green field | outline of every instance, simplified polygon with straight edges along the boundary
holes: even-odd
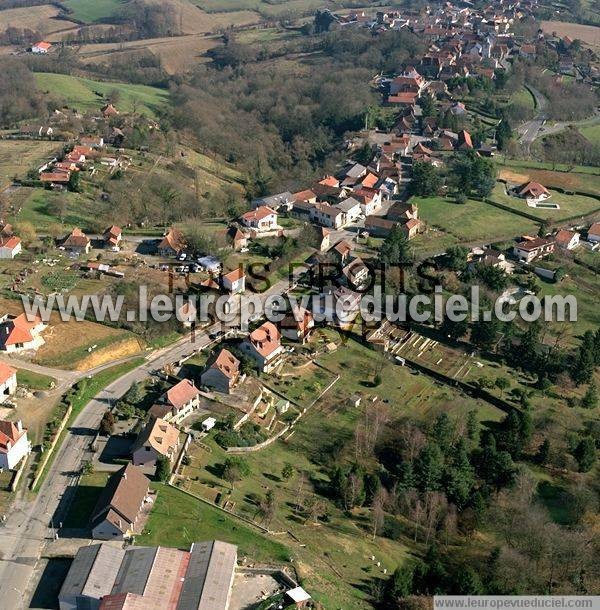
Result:
[[[501,183],[497,183],[492,194],[491,193],[490,199],[516,210],[530,214],[544,220],[558,220],[575,216],[585,216],[600,209],[600,201],[596,199],[579,195],[569,195],[550,190],[551,196],[547,203],[555,203],[559,205],[560,209],[531,208],[527,204],[525,200],[507,194],[505,190],[505,185]]]
[[[119,91],[119,100],[114,104],[120,112],[132,112],[135,108],[138,113],[154,116],[159,107],[168,100],[168,91],[154,87],[116,82],[102,82],[84,78],[62,74],[46,73],[35,73],[37,85],[42,91],[49,92],[62,99],[69,105],[75,107],[81,111],[99,110],[106,102],[106,97],[114,91]]]
[[[501,164],[513,167],[527,167],[537,169],[563,171],[571,173],[598,175],[598,167],[586,166],[570,165],[558,163],[546,162],[531,160],[526,161],[514,159],[503,159]]]
[[[535,107],[534,98],[528,89],[523,87],[517,91],[509,98],[512,103],[516,103],[529,108],[533,110]]]
[[[61,224],[57,211],[64,209],[63,223],[66,228],[76,226],[86,229],[98,213],[98,203],[90,201],[79,193],[65,192],[59,194],[42,189],[32,189],[24,187],[15,195],[20,211],[9,218],[13,221],[29,222],[39,231],[45,231],[53,225]]]
[[[320,0],[289,0],[281,2],[271,2],[260,0],[192,0],[192,2],[207,12],[212,13],[230,12],[244,10],[252,10],[257,11],[264,15],[275,17],[286,13],[307,14],[320,7],[327,6],[338,9],[340,5],[336,5],[332,2],[324,2]]]
[[[86,528],[88,527],[92,512],[99,498],[102,491],[106,485],[109,473],[105,472],[91,472],[93,473],[83,475],[80,479],[64,522],[64,528]]]
[[[124,3],[124,0],[65,0],[61,3],[70,10],[69,17],[77,21],[85,23],[92,23],[101,21],[111,17],[119,10]]]
[[[532,221],[482,202],[468,200],[466,204],[457,204],[453,200],[440,197],[414,198],[413,202],[419,207],[419,217],[428,224],[439,228],[461,241],[466,242],[482,240],[494,240],[509,239],[530,232],[537,233],[537,224]]]
[[[286,562],[289,558],[289,553],[283,545],[263,535],[257,530],[218,510],[207,505],[179,490],[165,485],[157,484],[152,486],[157,490],[156,502],[142,535],[135,538],[138,545],[161,545],[173,547],[186,548],[193,542],[214,539],[218,539],[238,545],[239,556],[247,555],[252,560],[271,562]]]
[[[17,374],[17,378],[18,384],[26,387],[32,390],[41,390],[50,389],[57,381],[52,377],[31,371],[24,369],[18,369]]]
[[[579,130],[581,134],[585,137],[591,142],[595,144],[600,144],[600,121],[598,123],[580,127]]]

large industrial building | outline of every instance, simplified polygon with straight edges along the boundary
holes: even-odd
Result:
[[[132,547],[124,549],[105,543],[80,548],[72,564],[59,595],[60,610],[228,610],[237,559],[237,547],[221,541],[193,543],[189,551],[162,547]]]

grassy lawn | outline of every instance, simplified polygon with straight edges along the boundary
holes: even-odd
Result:
[[[323,369],[312,364],[302,367],[287,367],[282,375],[277,377],[273,375],[265,380],[268,386],[275,389],[297,404],[304,407],[308,406],[320,395],[323,390],[335,380],[335,376]]]
[[[72,407],[72,411],[65,427],[62,432],[58,441],[54,452],[46,465],[43,475],[39,479],[36,490],[40,487],[55,457],[57,452],[69,431],[69,428],[86,405],[103,389],[130,371],[144,363],[144,358],[138,358],[111,367],[104,370],[89,378],[85,378],[79,381],[72,389],[69,397]]]
[[[64,527],[69,528],[87,528],[92,511],[102,491],[106,485],[109,473],[105,472],[94,472],[82,476],[77,487],[67,515],[64,522]]]
[[[576,173],[598,175],[598,168],[590,166],[576,166],[564,164],[531,160],[526,161],[515,159],[504,159],[502,156],[502,164],[508,166],[525,167],[537,169],[554,170]]]
[[[591,142],[595,144],[600,144],[600,122],[597,123],[585,126],[579,127],[579,132]]]
[[[55,384],[56,380],[52,377],[31,371],[24,369],[17,369],[17,380],[19,385],[25,386],[33,390],[41,390],[50,389]]]
[[[42,163],[52,156],[52,153],[60,149],[60,143],[55,142],[41,141],[0,140],[0,190],[9,185],[12,181],[13,177],[23,178],[32,167]]]
[[[534,98],[530,91],[524,87],[522,87],[511,96],[510,101],[532,109],[536,108],[535,107]]]
[[[252,560],[267,562],[288,562],[289,553],[285,546],[263,535],[257,530],[215,508],[209,506],[181,491],[169,486],[158,484],[152,484],[157,491],[157,499],[143,534],[135,539],[138,545],[159,545],[186,548],[193,542],[214,539],[218,539],[238,545],[240,556],[246,555]]]
[[[595,175],[576,171],[554,171],[550,168],[546,169],[537,169],[530,166],[528,161],[523,163],[520,167],[513,162],[508,163],[499,163],[500,173],[500,177],[512,183],[524,183],[530,180],[536,181],[541,183],[548,188],[556,188],[589,193],[600,195],[600,174],[597,170]]]
[[[563,218],[569,218],[575,215],[585,216],[600,209],[600,201],[593,198],[579,195],[569,195],[560,193],[549,189],[551,193],[551,198],[547,201],[550,203],[555,203],[561,206],[559,210],[554,209],[530,208],[524,200],[507,194],[505,190],[505,185],[501,183],[497,183],[489,199],[508,206],[516,210],[532,214],[544,220],[559,220]]]
[[[600,324],[600,309],[598,305],[598,296],[600,292],[600,276],[580,265],[560,264],[568,274],[559,284],[547,281],[541,281],[542,291],[540,297],[544,295],[573,295],[577,300],[577,318],[576,322],[570,322],[573,339],[579,334],[589,330],[596,330]]]
[[[114,15],[124,4],[123,0],[66,0],[62,3],[72,12],[68,15],[74,19],[86,23],[92,23],[106,19]]]
[[[10,218],[14,221],[23,221],[30,222],[39,231],[44,231],[53,225],[61,224],[58,214],[60,209],[59,205],[64,207],[64,227],[78,226],[84,229],[96,218],[98,211],[98,202],[91,201],[80,193],[66,192],[58,194],[43,189],[22,187],[18,192],[18,198],[22,201],[18,204],[19,212]]]
[[[440,197],[414,198],[414,202],[419,208],[419,216],[427,223],[443,230],[460,241],[468,242],[479,240],[489,240],[508,239],[529,232],[537,232],[537,224],[534,222],[478,201],[468,200],[466,204],[456,204],[453,200]]]
[[[132,112],[137,105],[137,112],[153,116],[158,107],[167,102],[168,98],[168,91],[154,87],[116,82],[102,82],[84,78],[61,74],[45,73],[35,73],[37,86],[43,91],[48,91],[64,99],[66,103],[77,108],[81,111],[94,110],[99,110],[106,102],[105,96],[116,90],[121,95],[115,106],[122,112]]]

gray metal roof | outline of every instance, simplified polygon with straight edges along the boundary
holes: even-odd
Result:
[[[177,610],[226,610],[237,558],[237,546],[220,541],[210,541],[193,545],[182,591],[177,606]]]
[[[95,560],[97,554],[101,546],[100,544],[82,547],[78,551],[72,563],[66,578],[60,590],[59,597],[66,597],[80,594],[84,587]]]
[[[61,589],[59,597],[63,598],[71,596],[83,595],[97,599],[105,595],[110,594],[113,583],[125,554],[123,549],[103,544],[98,544],[80,548],[75,557]]]
[[[158,548],[159,547],[142,547],[138,548],[130,548],[126,552],[110,594],[127,593],[132,593],[143,595],[148,579]]]

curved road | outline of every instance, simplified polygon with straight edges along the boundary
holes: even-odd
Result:
[[[91,439],[95,435],[107,406],[124,394],[134,382],[142,380],[150,375],[152,371],[179,360],[211,343],[208,333],[221,327],[220,323],[196,332],[194,341],[189,335],[172,346],[158,351],[147,358],[146,362],[109,385],[87,404],[75,420],[59,448],[38,493],[32,499],[22,498],[15,501],[5,523],[0,528],[0,607],[14,609],[26,608],[37,583],[33,581],[34,569],[43,552],[45,544],[54,536],[53,524],[58,524],[64,519],[68,503],[68,493],[65,497],[65,490],[76,485],[81,463],[86,457]],[[263,303],[269,296],[286,293],[290,289],[289,280],[285,279],[278,282],[258,296]],[[68,383],[67,375],[62,370],[63,382]],[[299,269],[294,273],[296,278],[304,271]]]
[[[526,87],[534,97],[536,101],[537,115],[531,120],[526,122],[519,126],[517,130],[520,135],[520,141],[525,147],[527,152],[529,154],[531,145],[538,136],[543,124],[548,119],[546,111],[545,113],[548,103],[547,98],[539,91],[530,85],[526,85]]]

